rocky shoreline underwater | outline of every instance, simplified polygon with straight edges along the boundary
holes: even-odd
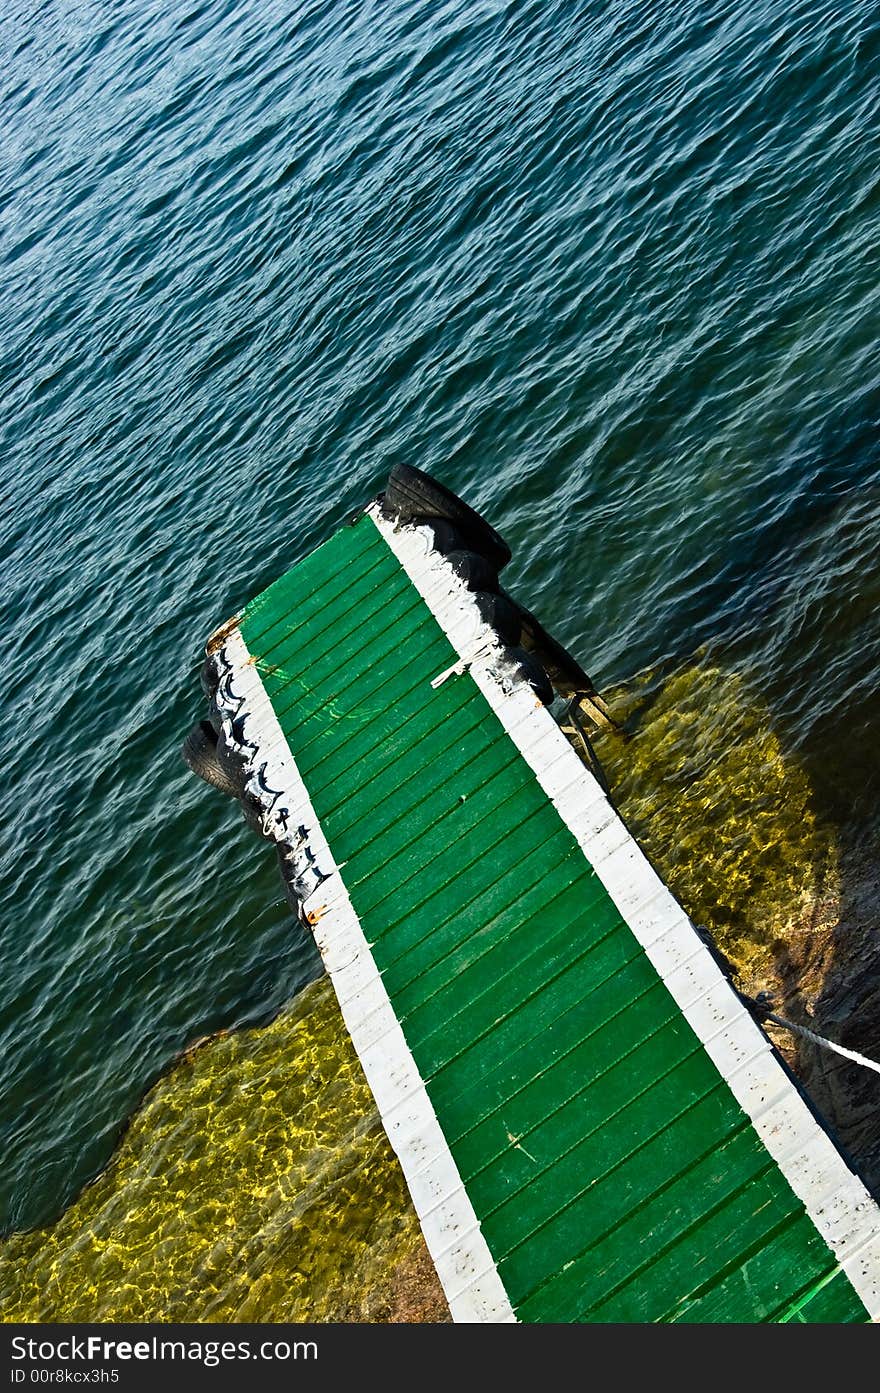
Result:
[[[8,1237],[0,1246],[0,1308],[6,1321],[442,1321],[449,1315],[400,1172],[325,977],[307,986],[270,1024],[200,1041],[175,1061],[134,1113],[109,1165],[53,1225]],[[852,847],[816,813],[809,777],[775,732],[768,712],[744,676],[700,656],[673,674],[646,673],[606,695],[620,728],[596,738],[596,746],[619,811],[695,922],[706,927],[735,970],[735,984],[750,995],[770,990],[781,1014],[871,1055],[880,1022],[880,987],[872,915],[878,887],[867,848]],[[873,1189],[880,1190],[880,1133],[876,1077],[771,1026],[771,1037]]]

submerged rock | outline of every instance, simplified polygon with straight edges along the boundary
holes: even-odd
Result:
[[[797,761],[785,752],[765,706],[740,674],[714,666],[695,665],[660,680],[649,673],[606,696],[620,730],[597,737],[596,748],[607,774],[614,802],[630,829],[693,920],[706,928],[735,968],[744,990],[773,986],[779,944],[811,935],[836,920],[839,901],[839,853],[834,831],[817,818],[809,781]]]
[[[876,927],[880,889],[874,828],[845,826],[820,816],[808,772],[775,731],[769,710],[743,675],[700,660],[664,680],[648,673],[608,696],[622,730],[598,737],[595,745],[608,775],[614,800],[633,832],[694,921],[706,926],[734,969],[735,984],[752,996],[765,989],[773,993],[777,1014],[880,1061],[880,947]],[[876,1074],[769,1024],[768,1032],[872,1192],[880,1197],[880,1079]]]
[[[216,1037],[186,1053],[151,1091],[133,1118],[110,1165],[51,1228],[11,1236],[0,1248],[0,1310],[5,1321],[377,1321],[449,1319],[405,1186],[326,978],[307,987],[290,1007],[264,1028]]]
[[[137,1110],[111,1164],[52,1228],[11,1236],[0,1248],[0,1308],[6,1321],[448,1321],[450,1317],[403,1181],[326,978],[306,989],[271,1025],[211,1039],[180,1058]],[[781,1012],[871,1054],[880,1035],[880,975],[873,915],[877,886],[868,847],[843,849],[839,831],[816,815],[809,779],[775,733],[768,711],[741,675],[700,662],[663,680],[649,673],[608,696],[622,730],[596,739],[616,805],[693,920],[708,927],[746,992],[772,989]],[[775,1039],[871,1182],[880,1179],[877,1077],[778,1033]]]

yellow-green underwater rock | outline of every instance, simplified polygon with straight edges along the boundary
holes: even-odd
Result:
[[[51,1229],[13,1236],[0,1247],[0,1309],[5,1320],[82,1321],[436,1320],[449,1318],[399,1169],[381,1125],[327,979],[309,986],[270,1026],[215,1038],[179,1059],[137,1110],[111,1164]],[[597,745],[619,809],[693,919],[709,927],[750,988],[766,983],[772,966],[771,944],[817,922],[817,904],[833,915],[837,875],[834,842],[815,818],[807,778],[783,750],[764,709],[741,677],[716,667],[692,667],[661,682],[647,675],[610,696],[627,733],[604,735]]]
[[[603,734],[595,743],[616,804],[631,830],[693,920],[707,927],[745,984],[756,987],[773,968],[772,944],[834,919],[838,900],[838,855],[835,835],[815,816],[810,785],[797,760],[785,752],[764,705],[741,675],[715,666],[691,666],[660,682],[649,673],[608,695],[609,704],[624,733]]]
[[[446,1311],[405,1187],[327,979],[312,984],[269,1026],[215,1038],[184,1056],[152,1090],[134,1116],[109,1167],[51,1228],[13,1236],[0,1247],[0,1310],[5,1321],[300,1321],[409,1319],[414,1308],[426,1319],[445,1319]]]

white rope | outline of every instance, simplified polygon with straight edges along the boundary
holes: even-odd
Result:
[[[880,1064],[855,1051],[849,1049],[824,1038],[807,1028],[791,1022],[773,1013],[768,1013],[765,1019],[832,1051],[875,1072],[880,1074]]]

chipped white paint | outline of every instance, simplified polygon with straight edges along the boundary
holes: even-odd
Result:
[[[516,1319],[460,1176],[365,939],[363,930],[304,784],[240,630],[229,632],[222,648],[223,673],[216,698],[226,745],[247,760],[246,786],[262,807],[264,833],[278,844],[298,887],[304,891],[302,914],[311,927],[337,995],[342,1014],[413,1197],[425,1239],[454,1318],[457,1322],[510,1322]],[[232,721],[241,722],[247,745],[236,740]]]
[[[493,631],[483,622],[469,589],[442,556],[432,550],[428,529],[395,527],[374,504],[366,511],[440,624],[460,659],[444,676],[467,669],[566,824],[754,1128],[850,1280],[872,1319],[880,1319],[880,1209],[815,1119],[774,1054],[768,1038],[745,1009],[674,897],[658,876],[551,715],[524,684],[513,685],[504,672],[503,651]]]

